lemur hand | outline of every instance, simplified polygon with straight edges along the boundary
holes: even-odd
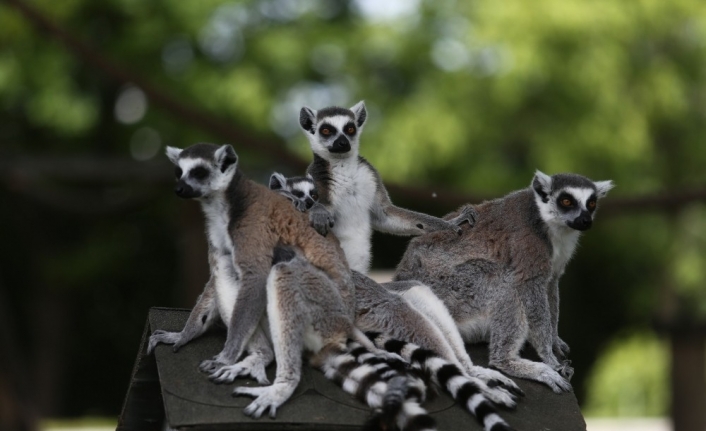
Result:
[[[474,226],[478,217],[478,212],[470,205],[465,205],[459,210],[459,215],[454,218],[450,219],[449,222],[457,226],[461,225],[465,222],[469,223],[470,227]]]
[[[560,359],[566,359],[570,352],[570,348],[562,339],[557,336],[554,340],[553,345],[553,351],[556,357]]]
[[[309,211],[309,218],[311,225],[317,232],[325,237],[328,232],[334,225],[334,221],[333,217],[325,207],[319,203],[315,203]]]

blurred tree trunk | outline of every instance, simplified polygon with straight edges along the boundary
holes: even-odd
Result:
[[[678,327],[671,330],[671,355],[672,359],[671,372],[671,382],[672,404],[671,409],[674,431],[706,431],[706,360],[704,335],[700,328]]]
[[[29,373],[19,345],[16,338],[17,331],[14,324],[14,317],[15,313],[11,311],[2,285],[0,285],[0,430],[33,431],[37,429],[37,414],[35,406],[30,394]]]

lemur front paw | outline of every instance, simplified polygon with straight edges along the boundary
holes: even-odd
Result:
[[[260,387],[236,387],[233,392],[233,396],[237,396],[241,395],[255,397],[257,398],[244,409],[245,414],[256,419],[262,416],[265,411],[269,410],[269,416],[275,419],[277,408],[283,404],[292,394],[296,388],[296,384],[284,383],[276,383],[270,386]]]
[[[574,372],[574,368],[570,366],[571,362],[569,359],[563,361],[559,367],[555,368],[555,369],[562,377],[566,378],[567,381],[570,381],[573,376]]]
[[[501,387],[514,396],[523,396],[525,395],[521,388],[510,378],[498,371],[489,368],[478,366],[473,366],[470,371],[470,375],[484,381],[490,388]]]
[[[181,346],[185,344],[182,340],[182,336],[181,332],[169,332],[162,330],[155,330],[149,338],[147,349],[147,354],[151,354],[154,350],[157,345],[161,343],[173,345],[173,351],[176,352]]]
[[[309,218],[311,225],[317,232],[325,237],[328,232],[334,225],[334,220],[332,215],[321,205],[317,203],[309,210]]]
[[[552,349],[554,353],[559,359],[563,359],[567,358],[570,352],[570,348],[567,343],[566,343],[558,337],[555,337],[553,344]]]
[[[556,393],[567,392],[571,390],[572,388],[571,384],[560,374],[556,371],[547,366],[547,369],[541,372],[537,379],[538,380],[546,384]],[[571,370],[571,374],[573,374],[573,368],[567,367]]]
[[[238,376],[250,376],[260,384],[268,384],[270,383],[266,375],[265,368],[269,363],[266,358],[260,355],[251,354],[241,361],[232,365],[222,365],[210,374],[209,379],[217,383],[232,383]]]
[[[474,226],[479,216],[477,211],[470,205],[464,205],[461,209],[459,215],[453,219],[451,221],[458,226],[462,225],[464,222],[468,222],[469,226],[472,227]]]
[[[219,354],[212,359],[202,361],[199,365],[199,370],[205,373],[210,374],[214,373],[219,369],[226,366],[230,365],[224,359],[223,360]]]

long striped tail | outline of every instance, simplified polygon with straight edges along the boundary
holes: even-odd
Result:
[[[374,409],[375,413],[366,423],[366,431],[391,429],[395,426],[404,431],[436,430],[436,422],[420,405],[424,398],[426,388],[422,380],[403,371],[406,366],[402,361],[395,361],[379,357],[354,342],[349,342],[346,349],[331,350],[314,363],[324,372],[326,377],[342,387],[344,391],[354,396]]]
[[[421,347],[415,344],[393,339],[378,333],[366,332],[366,336],[379,348],[399,355],[413,366],[426,372],[433,382],[444,389],[458,403],[468,410],[484,428],[485,431],[515,431],[511,426],[499,415],[493,403],[485,397],[480,386],[482,381],[468,377],[454,364],[440,357],[432,351]]]

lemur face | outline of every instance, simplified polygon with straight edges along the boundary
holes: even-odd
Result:
[[[228,145],[219,146],[212,144],[199,143],[182,150],[174,147],[167,147],[167,156],[174,163],[176,180],[175,193],[182,198],[191,198],[198,199],[207,197],[215,191],[222,190],[227,187],[237,167],[237,156],[232,146]]]
[[[308,210],[318,201],[318,194],[313,179],[308,173],[306,177],[296,177],[286,178],[282,175],[278,173],[274,173],[270,178],[269,188],[273,190],[280,191],[294,201],[296,207]]]
[[[594,182],[583,176],[572,174],[560,174],[549,176],[541,172],[537,171],[532,183],[540,213],[545,222],[556,225],[564,225],[576,230],[583,231],[590,229],[594,217],[598,199],[604,197],[613,186],[612,181],[604,181]]]
[[[352,155],[356,156],[359,143],[359,137],[367,117],[367,113],[364,102],[360,101],[350,109],[335,107],[329,107],[317,111],[307,107],[303,107],[300,112],[300,125],[305,132],[314,153],[326,159],[339,158],[344,158]]]

